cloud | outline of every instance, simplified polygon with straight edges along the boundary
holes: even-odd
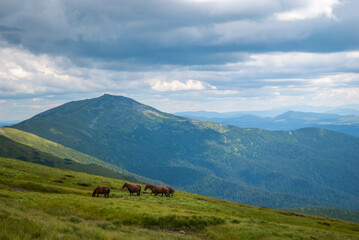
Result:
[[[292,21],[305,20],[319,17],[324,16],[328,18],[337,19],[333,14],[333,8],[337,6],[340,3],[339,0],[306,0],[302,1],[298,1],[299,5],[300,6],[296,6],[296,8],[282,12],[276,14],[276,16],[279,20],[284,21]]]
[[[352,51],[348,52],[322,53],[292,52],[277,52],[258,54],[252,54],[242,61],[234,63],[224,64],[222,70],[231,71],[236,71],[241,70],[241,75],[253,75],[255,71],[257,74],[257,79],[260,75],[264,75],[268,77],[276,74],[280,74],[282,78],[291,75],[295,74],[296,76],[305,75],[309,73],[313,75],[334,72],[348,72],[357,71],[359,68],[359,55],[357,51]]]
[[[153,90],[160,91],[172,91],[193,90],[203,90],[208,88],[211,89],[216,89],[216,87],[200,81],[196,80],[188,80],[184,82],[183,82],[176,80],[169,81],[161,80],[155,80],[151,83],[151,87]]]
[[[0,48],[0,95],[4,97],[11,97],[19,95],[34,95],[56,93],[76,91],[87,91],[102,86],[99,84],[94,82],[88,81],[80,76],[80,77],[73,73],[67,71],[68,69],[64,66],[71,66],[68,59],[61,57],[51,57],[45,54],[39,55],[35,55],[26,50],[13,48]]]
[[[42,101],[51,102],[51,106],[71,100],[98,96],[104,92],[126,95],[164,110],[173,111],[173,106],[212,110],[229,111],[244,108],[261,108],[285,105],[298,101],[309,105],[315,99],[315,104],[344,104],[359,101],[357,97],[359,60],[358,0],[300,0],[296,1],[268,0],[239,1],[235,0],[167,0],[145,1],[108,0],[105,4],[99,1],[36,0],[32,1],[18,0],[2,0],[0,4],[0,101],[14,101],[26,113],[30,106],[41,107]],[[3,107],[10,102],[0,102]]]
[[[16,0],[4,0],[0,6],[0,38],[14,45],[20,45],[36,54],[49,54],[65,56],[77,64],[83,64],[88,59],[112,62],[119,61],[141,65],[153,64],[198,65],[223,63],[236,61],[231,53],[240,51],[244,52],[251,51],[259,52],[274,51],[304,51],[317,52],[340,51],[358,48],[358,36],[352,33],[357,32],[354,22],[358,21],[358,16],[355,10],[358,4],[353,1],[347,1],[339,4],[337,0],[317,1],[302,0],[296,1],[263,0],[243,1],[228,0],[224,1],[167,1],[163,0],[153,1],[119,1],[109,0],[104,4],[98,1],[65,1],[55,0],[50,2],[43,0],[30,1]],[[309,21],[283,21],[281,20],[304,19]],[[335,15],[340,21],[332,21]]]

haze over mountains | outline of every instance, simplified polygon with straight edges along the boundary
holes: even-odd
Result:
[[[278,111],[269,111],[221,113],[211,112],[184,112],[176,113],[177,115],[204,121],[210,121],[242,127],[253,128],[260,128],[268,130],[284,130],[288,131],[303,128],[310,127],[323,128],[344,133],[350,134],[355,136],[359,136],[359,116],[355,110],[346,109],[339,109],[335,112],[352,113],[351,115],[343,115],[331,113],[317,113],[311,112],[289,111],[280,114]],[[274,114],[278,114],[277,116],[272,117],[268,116]]]
[[[128,98],[117,96],[105,95],[98,98],[71,102],[37,115],[12,127],[32,133],[112,164],[139,175],[160,181],[188,191],[259,206],[278,207],[320,206],[336,207],[359,210],[359,138],[345,134],[318,128],[306,128],[288,132],[282,131],[271,131],[223,125],[213,122],[199,121],[164,113]]]

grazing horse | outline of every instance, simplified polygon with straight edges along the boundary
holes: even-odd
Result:
[[[99,194],[104,194],[105,199],[106,197],[109,198],[110,189],[107,187],[97,187],[94,191],[92,195],[92,197],[95,197],[96,193],[98,198],[99,196]]]
[[[168,186],[167,187],[169,190],[170,195],[173,197],[174,193],[174,189]]]
[[[160,193],[161,193],[163,197],[163,194],[165,194],[167,198],[170,194],[170,191],[168,187],[162,186],[157,186],[150,184],[146,184],[145,189],[146,191],[148,188],[152,191],[151,195],[152,193],[156,196]]]
[[[145,192],[148,188],[149,189],[152,191],[150,194],[151,195],[154,193],[152,189],[157,186],[150,184],[146,184],[144,190]]]
[[[138,197],[140,194],[141,190],[141,186],[139,185],[133,185],[126,183],[125,182],[122,188],[122,189],[127,188],[130,193],[130,195],[133,195],[134,192],[137,193]]]

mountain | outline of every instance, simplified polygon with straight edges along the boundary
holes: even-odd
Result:
[[[323,128],[348,134],[359,136],[359,115],[342,115],[327,113],[299,112],[300,111],[289,111],[274,117],[265,117],[253,114],[248,114],[244,112],[217,113],[211,112],[189,112],[181,113],[178,115],[205,121],[212,121],[224,124],[249,128],[259,128],[269,130],[282,130],[289,131],[309,127]],[[263,115],[262,111],[257,113]]]
[[[270,131],[222,125],[214,122],[199,121],[164,113],[125,97],[105,95],[98,98],[71,102],[49,110],[12,127],[29,132],[115,165],[126,170],[145,177],[158,180],[182,189],[207,195],[250,204],[280,208],[306,206],[324,206],[359,210],[359,138],[323,129],[307,128],[289,132],[281,131]]]
[[[141,196],[130,196],[126,189],[120,190],[125,181],[81,173],[0,157],[0,239],[146,239],[175,239],[179,240],[214,239],[218,240],[239,239],[358,239],[359,235],[357,223],[278,210],[235,203],[184,192],[176,191],[173,197],[154,196],[142,191]],[[108,186],[111,190],[109,198],[100,197],[95,199],[91,197],[93,190],[98,186]]]

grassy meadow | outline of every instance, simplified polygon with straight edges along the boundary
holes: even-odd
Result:
[[[124,181],[54,168],[7,158],[0,158],[0,239],[359,239],[359,224],[321,217],[317,217],[260,207],[255,207],[177,191],[173,197],[154,196],[144,192],[139,196],[130,196],[127,190],[120,190]],[[109,199],[91,197],[92,191],[96,186],[109,186],[111,190]]]

